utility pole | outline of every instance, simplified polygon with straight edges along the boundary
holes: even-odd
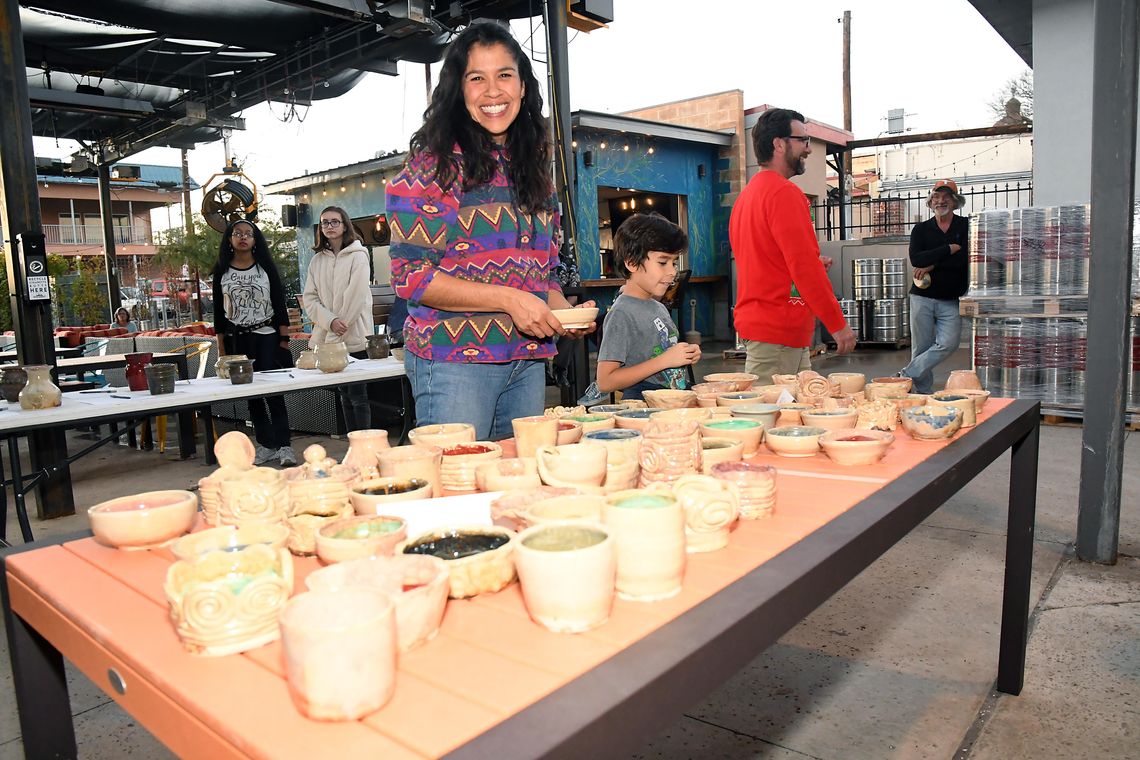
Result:
[[[425,89],[425,97],[426,103],[430,104],[433,86],[432,81],[432,76],[430,64],[424,63]]]
[[[181,169],[183,191],[182,195],[183,209],[184,241],[194,234],[194,227],[189,187],[190,177],[188,163],[188,152],[187,148],[181,148]],[[195,304],[195,317],[199,322],[204,319],[202,304],[200,282],[200,273],[196,263],[193,272],[194,279],[192,288]]]
[[[847,132],[852,133],[851,80],[850,63],[851,21],[851,11],[844,11],[841,22],[843,27],[842,38],[842,69],[843,127]],[[851,175],[852,160],[851,149],[843,150],[841,159],[838,163],[838,188],[840,192],[839,221],[839,240],[847,240],[847,213],[851,200],[848,190],[848,182]]]

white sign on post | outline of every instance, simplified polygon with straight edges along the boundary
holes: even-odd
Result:
[[[50,300],[51,297],[49,279],[47,276],[29,276],[27,279],[28,299],[33,301],[40,300]]]

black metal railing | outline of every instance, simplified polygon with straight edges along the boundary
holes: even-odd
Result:
[[[909,235],[914,224],[929,217],[930,213],[926,206],[928,190],[906,193],[885,192],[876,197],[855,197],[843,209],[847,231],[846,237],[840,234],[840,202],[830,201],[812,205],[812,214],[818,239],[824,241],[899,235]],[[988,208],[1012,208],[1033,205],[1033,188],[1031,182],[965,186],[961,194],[967,198],[963,213],[969,214]]]

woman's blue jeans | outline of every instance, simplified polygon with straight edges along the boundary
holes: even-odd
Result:
[[[463,363],[434,361],[421,358],[408,351],[405,355],[405,370],[414,395],[417,425],[465,422],[475,426],[477,440],[498,440],[513,436],[511,420],[517,417],[543,414],[545,395],[545,369],[543,360],[520,360],[504,363]]]
[[[961,319],[958,300],[940,300],[912,294],[909,296],[912,348],[912,358],[909,364],[901,370],[902,374],[913,379],[914,393],[929,394],[933,392],[933,369],[958,349],[961,333]]]

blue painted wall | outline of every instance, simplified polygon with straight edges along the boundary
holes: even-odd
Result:
[[[380,174],[365,177],[367,187],[361,187],[361,179],[347,180],[343,183],[344,191],[340,191],[341,183],[313,186],[295,191],[295,200],[299,207],[298,220],[298,242],[301,284],[303,288],[309,263],[313,256],[312,246],[314,245],[313,226],[319,218],[322,208],[333,205],[343,207],[351,218],[380,214],[386,210],[385,187]],[[306,204],[307,208],[301,213],[300,204]]]

